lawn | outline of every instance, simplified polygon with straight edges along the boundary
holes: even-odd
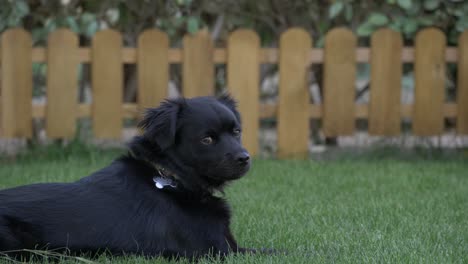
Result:
[[[224,263],[432,263],[468,263],[468,161],[466,153],[447,158],[402,158],[398,155],[367,155],[323,161],[293,161],[255,160],[251,172],[244,178],[233,184],[227,189],[226,196],[233,206],[233,231],[241,245],[245,247],[286,249],[290,254],[283,256],[230,256]],[[106,165],[123,151],[105,151],[80,147],[70,147],[64,150],[53,148],[35,150],[14,160],[4,157],[0,159],[0,189],[27,183],[76,180]],[[95,261],[102,263],[160,263],[161,259],[151,260],[135,257],[114,258],[103,256]],[[77,259],[69,259],[62,262],[84,262]],[[221,262],[207,259],[200,263]]]

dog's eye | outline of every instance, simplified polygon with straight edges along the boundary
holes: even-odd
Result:
[[[211,137],[206,137],[202,139],[201,142],[202,144],[209,145],[213,143],[213,138]]]

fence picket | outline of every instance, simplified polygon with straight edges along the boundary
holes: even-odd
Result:
[[[147,30],[140,35],[138,39],[137,59],[138,75],[138,97],[137,95],[138,107],[140,112],[146,108],[157,106],[161,101],[167,97],[168,93],[169,69],[168,55],[169,41],[167,34],[158,30]]]
[[[73,138],[75,135],[78,103],[77,98],[78,92],[77,83],[78,83],[76,54],[78,49],[78,39],[75,33],[67,29],[60,29],[50,34],[48,38],[47,57],[47,88],[46,129],[48,138]]]
[[[31,35],[23,29],[18,28],[8,30],[2,33],[1,40],[1,55],[0,67],[1,73],[0,96],[0,129],[2,137],[6,138],[25,137],[30,138],[32,135],[32,77],[32,42]]]
[[[468,30],[467,30],[459,36],[458,47],[458,76],[457,91],[457,132],[460,134],[468,134],[468,73],[468,55]]]
[[[440,30],[433,28],[423,30],[417,34],[415,41],[415,62],[414,66],[415,72],[415,97],[413,115],[413,134],[421,136],[429,136],[441,134],[443,132],[444,124],[443,104],[445,100],[445,61],[444,57],[445,53],[446,40],[445,36]]]
[[[238,109],[241,114],[243,127],[242,140],[244,145],[251,155],[256,155],[258,151],[259,110],[259,59],[260,41],[255,31],[242,29],[232,32],[228,39],[227,81],[229,90],[238,102]]]
[[[355,53],[357,40],[355,36],[350,30],[343,28],[336,28],[327,33],[325,40],[324,55],[324,103],[323,126],[324,134],[329,137],[353,134],[355,127],[355,90],[356,60]]]
[[[214,95],[214,76],[213,53],[213,46],[209,31],[203,30],[194,35],[186,35],[183,39],[183,60],[182,58],[183,96],[189,98],[199,96]]]
[[[373,34],[371,40],[371,72],[370,93],[369,116],[369,134],[375,135],[394,136],[399,135],[400,131],[400,114],[402,63],[401,57],[402,51],[402,39],[401,34],[390,29],[381,29]]]
[[[123,86],[122,66],[121,52],[122,38],[119,32],[112,30],[105,30],[97,33],[94,37],[92,43],[92,78],[93,100],[92,115],[93,131],[96,138],[112,138],[117,139],[121,137],[122,123],[122,108]]]
[[[283,158],[300,157],[304,157],[308,154],[309,131],[309,105],[310,101],[307,86],[307,79],[309,67],[309,61],[308,56],[312,45],[312,41],[308,32],[299,28],[292,28],[283,33],[280,38],[280,49],[279,68],[280,74],[279,93],[278,116],[278,157]]]

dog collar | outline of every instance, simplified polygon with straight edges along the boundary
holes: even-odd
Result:
[[[138,158],[132,150],[129,150],[129,154],[134,158],[142,161],[145,162],[151,166],[155,169],[156,169],[157,175],[153,176],[153,181],[155,185],[156,188],[161,190],[165,188],[169,188],[175,189],[178,187],[178,183],[177,179],[179,178],[176,173],[173,172],[165,168],[159,164],[157,163],[151,162],[145,159],[142,159]]]
[[[174,175],[176,174],[171,173],[167,173],[166,169],[156,164],[155,163],[156,170],[157,168],[158,175],[157,175],[153,177],[153,181],[155,185],[155,187],[159,189],[163,189],[167,187],[173,188],[177,188],[177,182],[174,178],[170,176],[170,174]]]
[[[153,176],[152,181],[153,179],[154,186],[159,190],[169,190],[179,192],[186,192],[187,190],[182,183],[179,176],[175,173],[167,169],[161,165],[157,163],[144,159],[139,158],[132,150],[129,150],[129,155],[135,159],[139,160],[147,164],[155,169],[157,174]],[[213,193],[210,191],[204,191],[202,195],[210,195]],[[220,192],[224,195],[222,191]]]

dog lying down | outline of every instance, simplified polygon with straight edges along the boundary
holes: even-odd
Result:
[[[65,249],[75,254],[85,253],[93,254],[105,251],[115,255],[134,254],[147,256],[180,257],[196,258],[212,254],[222,256],[231,253],[256,252],[238,246],[230,229],[230,210],[226,201],[212,194],[216,191],[222,191],[225,184],[246,174],[250,166],[250,154],[241,146],[241,131],[240,116],[236,109],[234,100],[227,94],[218,98],[210,97],[167,100],[157,108],[148,109],[139,126],[145,131],[130,142],[128,154],[116,160],[107,167],[73,183],[52,183],[27,185],[0,191],[0,252],[17,252],[22,249]]]

